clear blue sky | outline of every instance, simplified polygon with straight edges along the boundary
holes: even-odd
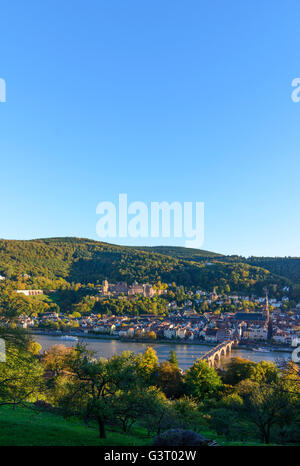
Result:
[[[119,193],[128,193],[129,201],[203,201],[205,205],[205,249],[225,253],[249,255],[300,255],[300,187],[300,105],[291,101],[291,81],[300,75],[300,1],[256,0],[206,0],[126,0],[63,0],[12,0],[1,5],[0,48],[0,77],[7,82],[7,103],[0,103],[0,156],[1,160],[0,189],[0,238],[22,239],[69,235],[96,239],[96,205],[103,200],[116,200]],[[161,244],[160,239],[135,243]]]

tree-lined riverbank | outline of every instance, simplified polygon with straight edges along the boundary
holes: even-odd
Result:
[[[192,344],[161,342],[150,342],[154,345],[160,362],[167,360],[171,349],[175,351],[177,355],[180,367],[185,370],[192,366],[193,362],[212,348],[213,345],[201,344]],[[87,345],[88,349],[94,351],[98,357],[103,357],[108,358],[115,354],[119,354],[123,351],[131,351],[135,353],[142,353],[150,343],[144,342],[131,342],[114,339],[105,339],[81,337],[79,340]],[[275,361],[278,359],[290,359],[289,353],[285,353],[278,351],[263,352],[257,351],[251,351],[250,349],[238,348],[232,350],[232,356],[237,357],[241,357],[256,362],[264,360],[271,361]],[[74,346],[76,342],[64,340],[58,336],[54,336],[35,334],[35,340],[41,344],[43,350],[47,349],[54,345],[61,344],[68,346]]]

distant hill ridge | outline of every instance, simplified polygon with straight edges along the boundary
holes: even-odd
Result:
[[[141,249],[147,251],[158,252],[158,253],[188,260],[194,258],[214,258],[221,257],[223,255],[212,252],[204,250],[188,248],[176,246],[151,246],[147,247],[137,247],[137,249]]]
[[[154,283],[160,280],[169,283],[174,282],[178,284],[201,287],[205,289],[211,289],[217,285],[221,291],[229,286],[232,291],[242,291],[246,293],[262,293],[263,286],[278,288],[300,283],[300,258],[246,258],[235,256],[226,256],[208,251],[171,246],[138,247],[124,246],[106,243],[89,239],[72,237],[58,237],[29,240],[0,240],[0,273],[15,281],[23,274],[30,274],[33,281],[37,277],[44,277],[50,280],[63,279],[70,283],[99,283],[106,278],[112,281],[124,280],[130,283],[135,280]]]

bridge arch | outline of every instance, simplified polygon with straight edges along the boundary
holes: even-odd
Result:
[[[227,350],[228,346],[224,346],[226,347],[221,348],[220,352],[220,356],[226,357],[227,355]]]
[[[208,363],[210,367],[219,367],[221,362],[221,358],[230,355],[232,349],[232,345],[239,342],[237,342],[232,340],[228,340],[221,343],[214,348],[209,351],[200,358],[200,360],[204,360]]]
[[[221,364],[221,351],[219,351],[215,353],[214,362],[214,367],[219,368]]]

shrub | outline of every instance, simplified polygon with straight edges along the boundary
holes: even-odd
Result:
[[[217,446],[216,442],[207,439],[201,435],[191,430],[175,429],[171,429],[159,435],[154,439],[153,445],[156,446]]]

